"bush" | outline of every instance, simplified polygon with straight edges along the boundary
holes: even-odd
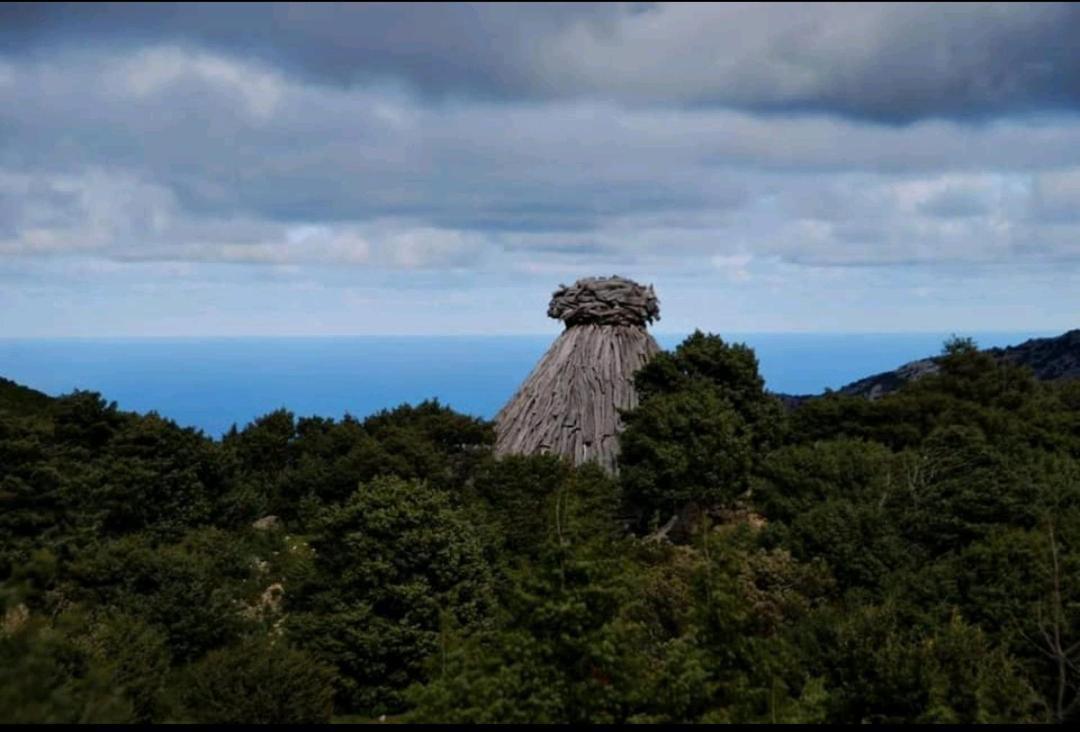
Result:
[[[291,724],[329,723],[333,709],[333,671],[306,653],[289,647],[283,641],[264,638],[251,638],[229,647],[214,651],[192,666],[185,676],[182,696],[185,718],[198,723]]]
[[[123,723],[136,720],[131,704],[125,699],[113,667],[86,651],[71,636],[85,625],[85,619],[70,614],[61,618],[55,626],[32,618],[17,629],[0,628],[0,724],[23,723]]]

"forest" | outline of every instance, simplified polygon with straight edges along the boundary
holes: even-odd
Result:
[[[996,360],[965,338],[944,343],[939,370],[877,400],[828,393],[789,410],[766,390],[752,349],[698,331],[637,372],[640,406],[625,416],[618,476],[548,456],[494,458],[492,423],[456,413],[435,400],[340,421],[276,411],[215,439],[157,415],[127,413],[97,393],[79,391],[55,398],[0,380],[0,722],[528,722],[595,723],[723,722],[1069,722],[1080,716],[1080,381],[1039,381],[1026,366]]]

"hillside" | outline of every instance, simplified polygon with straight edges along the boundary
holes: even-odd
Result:
[[[52,398],[43,393],[21,385],[13,381],[0,377],[0,411],[23,415],[36,413],[45,409],[51,404]]]
[[[1031,339],[1018,345],[1001,348],[986,349],[987,353],[999,360],[1032,368],[1037,379],[1045,381],[1080,378],[1080,329],[1075,329],[1055,337]],[[873,375],[853,382],[837,390],[841,394],[853,396],[864,396],[875,399],[894,391],[907,382],[938,371],[941,357],[930,357],[905,364],[894,370]]]
[[[298,418],[283,409],[216,439],[153,414],[126,413],[93,392],[51,397],[2,381],[0,391],[0,722],[98,722],[309,723],[380,718],[423,723],[1076,722],[1080,611],[1080,381],[1058,388],[1011,361],[1030,357],[1043,374],[1068,374],[1065,343],[1030,343],[992,355],[960,340],[934,361],[938,376],[907,382],[888,399],[817,398],[786,412],[767,393],[752,349],[698,332],[650,361],[636,376],[642,400],[626,417],[617,476],[551,455],[495,457],[493,426],[430,401],[357,419]]]

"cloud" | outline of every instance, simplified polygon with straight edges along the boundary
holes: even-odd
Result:
[[[614,30],[603,34],[579,24],[556,40],[545,70],[568,87],[645,102],[659,101],[726,106],[761,111],[817,111],[893,123],[938,117],[966,119],[992,117],[1031,110],[1076,109],[1080,100],[1080,63],[1071,42],[1080,26],[1080,10],[1071,5],[928,4],[723,4],[704,6],[673,4],[619,17]],[[562,64],[552,59],[573,59]]]
[[[41,257],[94,255],[111,262],[213,262],[256,265],[321,264],[382,267],[389,269],[424,269],[466,266],[483,254],[486,241],[483,236],[388,219],[363,222],[299,225],[235,215],[229,218],[197,217],[185,212],[167,188],[126,175],[93,168],[79,175],[17,174],[0,172],[0,208],[5,228],[0,234],[0,256]]]
[[[1004,121],[973,127],[941,120],[893,128],[819,116],[761,116],[726,110],[667,110],[621,106],[610,102],[464,103],[434,107],[395,92],[305,86],[257,63],[167,46],[84,58],[68,56],[13,65],[13,82],[0,89],[0,124],[7,133],[0,154],[0,254],[38,257],[87,252],[118,261],[183,261],[262,265],[328,264],[390,270],[463,268],[499,277],[510,273],[622,267],[691,272],[746,254],[813,266],[884,266],[954,262],[1009,262],[1032,257],[1069,260],[1076,249],[1060,226],[1045,235],[1039,212],[1067,221],[1075,187],[1069,171],[1080,168],[1080,126],[1067,119]]]
[[[0,231],[0,254],[36,255],[110,250],[117,242],[154,236],[168,226],[176,204],[170,192],[162,186],[144,183],[127,174],[109,174],[97,169],[80,174],[39,175],[0,171],[0,211],[3,215],[3,227]]]
[[[48,53],[71,46],[104,48],[181,44],[255,57],[309,81],[340,85],[385,81],[406,83],[428,95],[458,92],[490,97],[516,96],[533,84],[529,58],[549,37],[579,22],[604,24],[627,10],[618,6],[560,3],[509,6],[436,3],[396,4],[328,4],[276,3],[253,7],[240,3],[134,6],[118,3],[101,3],[90,9],[71,2],[46,11],[31,4],[15,4],[0,11],[0,39],[5,47],[21,54]]]
[[[736,281],[745,281],[751,278],[748,266],[754,258],[748,254],[735,254],[733,255],[716,255],[711,258],[711,262],[716,269],[722,272],[728,279]]]
[[[1051,224],[1073,223],[1080,224],[1080,167],[1071,169],[1042,173],[1035,178],[1035,183],[1032,210],[1032,218],[1037,221],[1041,221]]]
[[[778,202],[791,216],[777,221],[767,245],[759,247],[784,261],[813,266],[930,266],[963,263],[970,265],[1000,264],[1025,258],[1018,245],[1023,240],[1038,239],[1043,235],[1037,223],[1033,225],[1028,216],[1032,202],[1032,176],[1024,173],[944,173],[899,176],[856,174],[839,174],[812,192],[793,187]],[[1063,249],[1055,254],[1065,261],[1073,257],[1073,252]]]
[[[140,99],[163,93],[183,93],[185,82],[217,88],[222,94],[241,100],[251,116],[257,120],[266,120],[274,113],[282,93],[281,82],[275,74],[207,53],[189,53],[173,47],[144,49],[119,61],[106,71],[106,82],[124,87],[121,91]]]
[[[1060,50],[1060,36],[1075,28],[1074,11],[1062,6],[899,7],[543,6],[273,6],[254,13],[245,7],[97,5],[96,12],[22,5],[0,19],[0,309],[43,323],[82,308],[112,301],[111,322],[145,332],[124,310],[124,298],[161,297],[161,307],[140,302],[168,330],[225,312],[238,330],[248,301],[270,315],[258,328],[303,321],[282,311],[319,298],[323,324],[365,323],[335,312],[412,293],[482,328],[497,307],[502,328],[540,328],[549,287],[586,274],[621,274],[655,282],[678,313],[805,327],[813,311],[847,324],[916,299],[926,304],[905,322],[937,322],[934,303],[958,313],[1016,277],[1013,306],[1028,313],[1022,294],[1073,303],[1080,252],[1080,116],[1074,108],[1073,56]],[[188,311],[188,298],[218,304]],[[1030,67],[1038,46],[1045,68]]]
[[[0,12],[0,40],[10,53],[48,55],[58,49],[179,44],[252,57],[308,80],[342,86],[382,83],[403,85],[431,97],[532,100],[597,98],[644,104],[712,105],[755,111],[815,111],[897,124],[928,118],[983,119],[1028,112],[1080,109],[1080,58],[1073,49],[1080,28],[1080,9],[1070,4],[716,4],[374,4],[172,5],[134,6],[106,3],[92,6],[22,4]]]

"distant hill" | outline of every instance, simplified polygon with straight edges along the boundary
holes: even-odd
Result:
[[[985,350],[998,359],[1031,367],[1039,380],[1071,379],[1080,378],[1080,329],[1074,329],[1059,336],[1033,339],[1017,345],[1004,348],[994,348]],[[905,364],[894,370],[873,375],[851,383],[837,390],[841,394],[875,399],[896,390],[907,382],[935,372],[939,369],[939,357],[930,357]],[[807,397],[786,397],[788,403],[803,401]]]

